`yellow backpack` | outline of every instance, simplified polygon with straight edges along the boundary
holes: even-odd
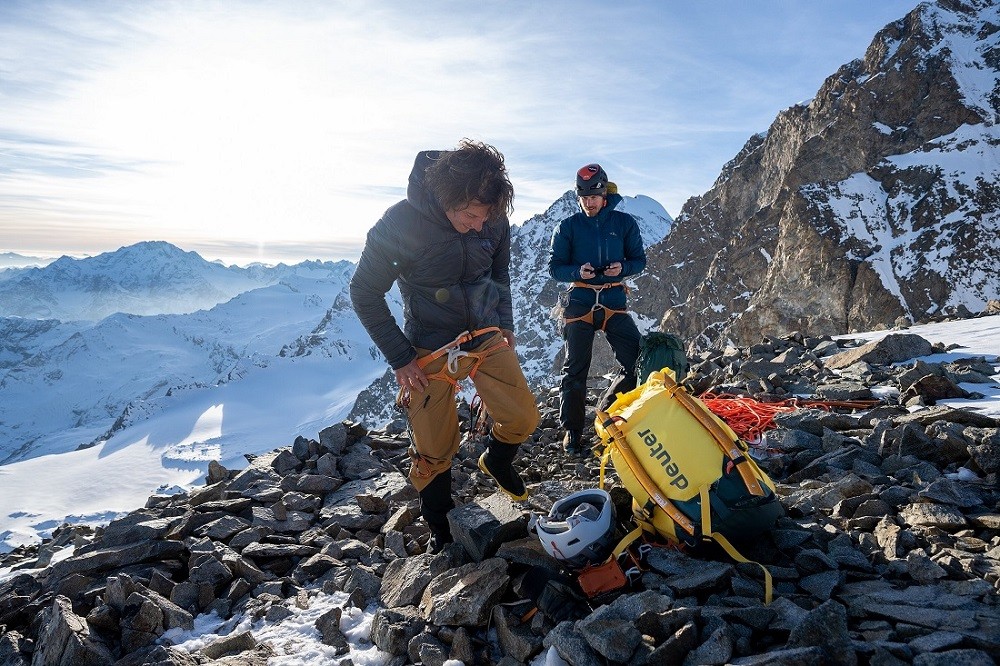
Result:
[[[606,412],[598,412],[595,427],[603,443],[601,482],[603,488],[606,463],[610,460],[623,484],[633,497],[634,518],[639,527],[630,537],[638,536],[643,531],[694,547],[705,541],[714,541],[737,561],[748,562],[731,543],[755,537],[772,528],[785,511],[774,491],[774,483],[749,455],[747,445],[720,419],[675,381],[673,371],[665,368],[650,374],[647,381],[632,391],[619,396]],[[771,601],[771,581],[769,572],[764,569],[766,602]]]

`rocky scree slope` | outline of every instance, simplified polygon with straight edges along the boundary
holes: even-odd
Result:
[[[17,570],[0,584],[0,664],[15,666],[61,664],[262,664],[286,648],[255,639],[252,632],[229,634],[190,654],[159,639],[172,629],[190,628],[196,614],[247,615],[277,624],[302,612],[321,591],[347,593],[347,604],[374,610],[370,639],[396,664],[443,664],[448,657],[469,664],[525,664],[547,647],[571,664],[994,664],[1000,648],[1000,421],[975,411],[935,404],[946,397],[976,397],[958,384],[996,385],[1000,358],[971,357],[940,364],[906,360],[946,349],[918,336],[899,332],[871,344],[794,334],[696,356],[689,386],[770,399],[804,391],[832,401],[884,396],[879,407],[848,413],[802,409],[782,415],[753,453],[774,478],[787,514],[771,533],[743,547],[745,555],[767,566],[775,580],[775,601],[765,606],[759,569],[708,553],[697,556],[660,546],[651,550],[637,584],[617,598],[560,623],[540,612],[522,622],[533,602],[523,600],[522,575],[530,566],[556,567],[527,529],[528,512],[543,512],[568,492],[597,485],[598,459],[568,457],[560,451],[555,393],[542,400],[542,425],[523,447],[517,462],[532,492],[526,505],[512,505],[476,467],[481,444],[471,437],[455,459],[456,508],[448,516],[457,541],[436,556],[425,552],[427,529],[417,517],[417,497],[405,478],[407,437],[398,431],[371,431],[347,421],[250,461],[243,471],[212,464],[205,486],[180,495],[150,497],[145,507],[96,530],[64,525],[49,542],[11,552],[2,563]],[[323,642],[350,663],[350,645],[339,628],[339,607],[315,622]],[[627,529],[629,496],[609,477],[622,529]],[[69,558],[53,557],[71,543],[76,549]]]

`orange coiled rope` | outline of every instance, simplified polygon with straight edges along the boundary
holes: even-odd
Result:
[[[829,411],[834,408],[854,409],[868,409],[878,404],[879,400],[825,400],[796,398],[774,402],[762,402],[748,397],[729,394],[717,395],[707,392],[698,396],[708,409],[725,422],[742,439],[748,442],[758,442],[765,431],[775,428],[774,418],[779,414],[793,411],[804,408],[815,408]]]
[[[709,393],[704,393],[698,397],[710,411],[723,420],[740,438],[750,442],[758,442],[765,431],[777,427],[773,421],[778,414],[797,410],[797,406],[785,403],[764,403],[748,397],[726,394],[717,395]]]

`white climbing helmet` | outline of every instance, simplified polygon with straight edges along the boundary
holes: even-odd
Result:
[[[601,489],[590,489],[571,494],[553,505],[547,517],[539,517],[534,526],[543,547],[550,555],[570,568],[582,568],[588,565],[603,562],[612,552],[614,544],[614,505],[608,493]]]

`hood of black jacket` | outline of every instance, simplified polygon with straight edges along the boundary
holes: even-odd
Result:
[[[419,152],[415,159],[414,165],[409,176],[407,191],[407,202],[424,217],[447,226],[452,226],[442,207],[433,195],[427,188],[425,181],[425,172],[428,166],[441,157],[446,151],[433,150]]]

